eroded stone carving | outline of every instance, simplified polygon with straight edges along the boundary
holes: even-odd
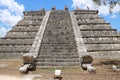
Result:
[[[68,11],[68,7],[66,6],[64,6],[64,10]]]
[[[55,11],[56,9],[56,7],[54,5],[52,8],[52,11]]]

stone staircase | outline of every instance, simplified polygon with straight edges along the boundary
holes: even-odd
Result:
[[[0,39],[0,58],[16,58],[20,57],[24,54],[29,52],[30,48],[34,41],[34,39],[36,35],[41,24],[43,18],[45,14],[43,11],[44,10],[39,10],[41,11],[34,11],[24,12],[24,18],[20,21],[8,32],[7,33],[5,37]]]
[[[58,66],[56,67],[71,66],[79,66],[80,62],[79,64],[79,56],[77,52],[77,49],[74,35],[71,21],[70,15],[68,11],[61,10],[63,11],[51,11],[45,31],[43,36],[42,43],[40,48],[39,55],[37,59],[37,65],[41,67],[54,67]]]
[[[109,59],[113,58],[117,58],[115,59],[119,58],[120,54],[120,33],[117,32],[116,29],[112,29],[110,25],[110,24],[105,22],[104,19],[98,17],[97,11],[93,10],[77,10],[75,11],[74,12],[75,16],[76,14],[76,19],[78,23],[79,28],[81,32],[82,36],[84,40],[84,41],[87,51],[91,56],[92,54],[95,58],[99,58],[103,59],[102,58],[106,59],[111,58]]]

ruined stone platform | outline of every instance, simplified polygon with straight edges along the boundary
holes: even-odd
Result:
[[[35,56],[37,65],[43,67],[47,66],[45,67],[54,66],[52,67],[61,66],[79,66],[80,64],[80,57],[84,55],[89,55],[93,56],[94,59],[115,59],[120,58],[120,34],[116,29],[112,29],[112,27],[110,23],[106,23],[104,19],[99,17],[98,15],[98,11],[96,10],[78,10],[68,11],[68,9],[66,6],[65,10],[57,10],[53,7],[51,11],[45,11],[45,9],[42,9],[38,11],[26,11],[25,10],[23,19],[16,24],[11,30],[7,32],[6,36],[4,38],[0,38],[0,58],[19,58],[23,56],[21,55],[28,53],[34,56]]]

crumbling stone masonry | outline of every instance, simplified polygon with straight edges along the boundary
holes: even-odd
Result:
[[[101,19],[98,15],[98,11],[96,10],[81,10],[77,9],[77,10],[70,11],[69,12],[67,7],[66,6],[64,10],[57,10],[53,7],[51,11],[45,11],[45,9],[42,9],[38,11],[26,11],[25,10],[23,19],[20,21],[8,32],[7,33],[5,37],[0,39],[0,58],[19,58],[26,54],[31,55],[32,55],[35,60],[37,64],[37,66],[45,67],[56,66],[79,66],[80,64],[80,57],[84,56],[85,55],[90,55],[94,57],[92,58],[107,59],[120,58],[120,33],[117,32],[116,29],[112,29],[109,23],[106,23],[102,17]]]

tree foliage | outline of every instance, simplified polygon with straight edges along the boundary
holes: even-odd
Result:
[[[112,12],[112,8],[113,10],[114,6],[119,5],[120,7],[120,0],[93,0],[93,2],[95,2],[98,6],[102,5],[106,5],[104,6],[109,5],[110,11],[111,14]]]
[[[98,5],[103,5],[101,4],[105,5],[110,4],[112,6],[116,6],[114,5],[119,4],[120,6],[120,0],[93,0],[93,2],[94,2]]]

